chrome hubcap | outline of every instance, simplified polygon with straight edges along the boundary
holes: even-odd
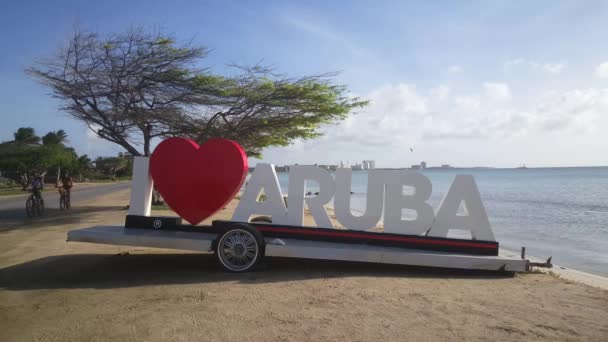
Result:
[[[219,243],[218,250],[220,254],[220,261],[229,269],[235,271],[245,270],[251,266],[255,261],[258,255],[258,245],[253,235],[245,230],[237,229],[229,232],[223,236]]]

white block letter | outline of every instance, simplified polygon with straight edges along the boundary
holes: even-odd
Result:
[[[350,209],[351,203],[351,184],[352,170],[349,168],[338,168],[336,172],[336,177],[335,184],[336,190],[334,202],[335,214],[337,219],[344,227],[354,230],[365,230],[376,227],[377,224],[381,217],[382,213],[384,187],[382,177],[383,170],[368,170],[368,178],[366,208],[364,215],[358,216],[354,216]]]
[[[314,219],[317,227],[330,228],[334,228],[324,205],[331,201],[334,194],[335,188],[333,178],[329,172],[315,166],[291,166],[289,172],[289,188],[288,192],[289,198],[289,203],[287,221],[290,225],[301,226],[303,221],[304,207],[304,199]],[[314,197],[305,198],[306,184],[306,180],[313,180],[319,182],[319,194]]]
[[[469,230],[473,239],[496,241],[480,196],[476,183],[471,175],[457,175],[448,192],[442,201],[437,212],[436,218],[428,235],[436,237],[447,237],[448,231],[452,229]],[[463,203],[466,215],[457,215],[458,210]]]
[[[432,185],[428,178],[421,174],[416,172],[406,172],[394,170],[391,174],[384,177],[385,185],[384,232],[389,233],[419,235],[424,233],[430,228],[433,221],[434,215],[432,207],[426,202],[430,197],[432,190]],[[402,220],[402,209],[410,209],[416,212],[416,219],[412,220]],[[413,187],[414,193],[410,195],[403,195],[403,186]]]
[[[277,176],[273,165],[269,164],[257,164],[253,173],[235,210],[232,219],[233,221],[248,222],[251,215],[255,214],[262,215],[268,215],[272,217],[272,223],[284,224],[286,219],[286,209]],[[265,201],[256,201],[263,190],[266,197]]]
[[[149,157],[138,157],[134,157],[133,170],[133,175],[131,185],[131,190],[129,210],[129,215],[133,215],[150,216],[153,187],[153,181],[149,172]]]

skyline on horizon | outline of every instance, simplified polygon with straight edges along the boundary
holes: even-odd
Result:
[[[608,166],[608,138],[604,132],[608,127],[608,47],[602,43],[608,26],[608,3],[596,0],[583,3],[542,1],[522,4],[501,1],[489,3],[459,2],[405,4],[392,0],[371,5],[366,2],[350,2],[348,12],[340,4],[313,1],[304,5],[279,2],[258,2],[254,3],[177,1],[169,8],[158,2],[102,3],[86,4],[64,0],[60,6],[44,2],[24,1],[7,5],[0,17],[1,38],[7,49],[0,58],[0,112],[3,118],[0,141],[10,140],[18,127],[32,126],[40,136],[51,130],[67,130],[70,145],[80,154],[115,155],[123,148],[101,140],[79,122],[58,111],[58,103],[39,85],[22,71],[38,58],[49,56],[66,40],[75,24],[101,33],[120,32],[131,26],[161,26],[181,39],[193,38],[195,43],[212,48],[212,53],[203,62],[215,72],[224,73],[228,63],[256,64],[260,60],[291,76],[338,71],[337,83],[347,85],[354,95],[370,100],[370,105],[338,124],[323,127],[324,136],[317,139],[264,150],[262,161],[250,157],[250,165],[265,162],[281,165],[294,164],[332,164],[340,160],[360,161],[366,159],[376,160],[377,167],[405,167],[425,161],[430,165],[449,164],[458,167],[513,167]]]
[[[608,165],[600,165],[588,166],[584,165],[574,166],[529,166],[524,164],[516,166],[509,166],[501,167],[477,165],[478,166],[463,166],[446,164],[436,165],[431,164],[425,167],[423,170],[436,170],[443,169],[441,170],[476,169],[500,169],[498,170],[507,169],[548,169],[571,168],[608,168]],[[306,165],[329,166],[336,166],[340,164],[322,164],[318,163],[308,164],[299,163],[295,162],[290,164],[276,164],[270,162],[267,164],[271,164],[278,168],[288,167],[296,165]],[[413,165],[393,166],[377,166],[373,169],[388,169],[415,170],[417,171],[421,169],[412,168],[412,166],[420,164],[411,164]],[[267,162],[258,161],[256,164],[249,164],[249,168],[255,168],[257,163],[267,163]],[[370,169],[362,169],[360,170],[352,170],[355,171],[367,171]],[[443,167],[443,165],[448,165],[447,167]],[[343,166],[347,168],[351,166]]]

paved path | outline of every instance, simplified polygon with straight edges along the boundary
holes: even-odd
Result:
[[[23,194],[25,195],[0,197],[0,230],[4,224],[13,224],[21,220],[25,221],[27,218],[25,210],[25,203],[29,194]],[[130,182],[122,182],[118,183],[112,183],[88,187],[80,188],[75,184],[71,194],[71,203],[73,208],[77,208],[79,204],[84,201],[88,201],[96,197],[106,195],[116,191],[124,190],[130,187]],[[54,210],[59,210],[59,195],[57,191],[43,192],[43,196],[46,209]]]

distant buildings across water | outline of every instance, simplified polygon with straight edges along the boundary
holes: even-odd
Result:
[[[346,162],[342,161],[336,164],[309,164],[312,166],[318,167],[324,169],[328,171],[335,171],[339,168],[350,168],[354,171],[362,171],[376,169],[375,160],[364,160],[360,163],[355,161],[354,165],[347,161]],[[404,169],[415,170],[438,169],[450,169],[455,168],[448,164],[443,164],[439,166],[427,166],[427,162],[423,161],[418,164],[414,164],[409,168],[386,168],[389,169]],[[275,166],[275,172],[289,172],[289,170],[292,165],[284,165],[282,166]],[[248,169],[251,172],[254,168],[252,167]],[[293,164],[296,165],[302,165],[300,164]]]
[[[435,166],[428,167],[426,162],[424,161],[423,161],[419,164],[415,164],[411,165],[410,169],[412,170],[416,170],[435,169],[449,169],[454,168],[448,164],[443,164],[440,166],[439,167]]]
[[[353,164],[349,162],[340,161],[340,163],[336,164],[312,164],[312,166],[318,167],[324,169],[328,171],[335,171],[339,168],[350,168],[354,171],[361,171],[374,169],[376,168],[374,160],[364,160],[360,163],[357,162]],[[290,165],[286,165],[282,166],[275,166],[275,172],[289,172]],[[254,168],[249,168],[250,173]],[[299,165],[298,163],[293,165]]]

